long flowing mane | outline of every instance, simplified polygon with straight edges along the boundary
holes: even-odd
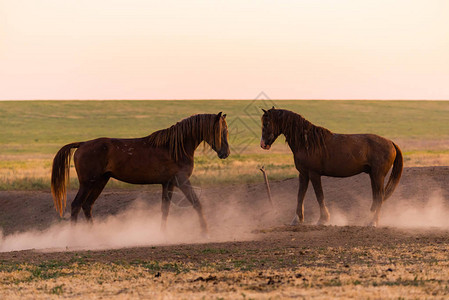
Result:
[[[289,144],[293,151],[303,149],[308,153],[318,152],[327,154],[327,151],[325,143],[325,136],[331,132],[330,130],[313,124],[300,115],[291,111],[280,109],[273,109],[268,111],[270,111],[273,118],[273,123],[277,132],[282,132],[286,138],[286,142]]]
[[[199,143],[202,141],[206,141],[218,148],[221,146],[221,133],[222,127],[221,122],[217,122],[217,115],[213,114],[197,114],[180,121],[168,128],[157,131],[146,137],[147,140],[150,145],[156,147],[167,147],[171,155],[176,162],[181,157],[187,154],[183,145],[187,137],[195,143]]]

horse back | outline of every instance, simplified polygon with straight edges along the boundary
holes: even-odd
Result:
[[[369,173],[374,168],[380,168],[382,172],[388,172],[392,165],[396,155],[396,151],[392,141],[374,134],[333,134],[325,140],[326,146],[325,151],[310,154],[300,153],[295,153],[295,163],[300,167],[314,171],[324,176],[347,177],[355,175],[364,172]]]
[[[167,149],[160,147],[154,147],[149,145],[144,138],[130,139],[122,139],[100,138],[84,143],[75,153],[74,160],[76,169],[79,176],[90,178],[97,176],[102,176],[106,175],[128,183],[140,184],[161,183],[167,182],[180,171],[180,166],[170,155]]]
[[[341,134],[336,136],[334,144],[331,144],[331,148],[335,150],[333,152],[329,152],[332,163],[339,168],[348,173],[348,177],[363,172],[369,173],[374,169],[382,169],[382,171],[386,173],[392,165],[396,155],[396,151],[392,141],[380,136],[373,134]]]

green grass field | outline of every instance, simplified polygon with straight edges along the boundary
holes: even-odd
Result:
[[[406,165],[411,166],[449,164],[449,101],[286,101],[278,100],[238,101],[230,100],[198,101],[22,101],[0,102],[0,190],[23,189],[49,189],[49,183],[51,162],[54,155],[64,144],[101,137],[121,137],[125,138],[146,136],[156,130],[165,128],[184,118],[197,113],[226,113],[230,134],[231,156],[226,160],[220,160],[207,149],[199,148],[196,157],[196,167],[192,180],[197,184],[211,184],[225,182],[251,182],[263,180],[258,168],[264,164],[271,179],[279,179],[297,176],[290,153],[282,138],[276,142],[270,152],[259,149],[261,108],[269,108],[273,104],[280,108],[289,109],[301,114],[316,125],[324,126],[335,132],[344,133],[375,133],[395,140],[401,147],[405,155]],[[110,186],[120,187],[127,186],[113,181]],[[72,181],[76,186],[76,175],[72,171]]]

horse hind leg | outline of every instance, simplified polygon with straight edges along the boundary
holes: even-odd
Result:
[[[330,215],[324,200],[324,194],[322,188],[321,180],[321,176],[317,174],[313,174],[311,177],[312,184],[314,189],[315,193],[320,209],[320,217],[317,224],[321,225],[329,223],[330,219]]]
[[[91,192],[91,186],[86,184],[80,183],[80,186],[76,196],[75,197],[71,204],[71,219],[72,223],[76,223],[77,221],[78,215],[80,211],[82,206],[85,202],[86,200],[89,196]]]
[[[380,213],[381,207],[383,202],[385,190],[384,192],[384,176],[371,173],[370,175],[372,190],[373,200],[371,208],[371,210],[374,214],[372,219],[370,223],[370,226],[376,227],[378,224]]]
[[[92,222],[92,207],[95,201],[99,196],[103,190],[107,183],[109,179],[109,177],[105,177],[95,182],[92,187],[89,195],[82,205],[82,208],[87,221]]]

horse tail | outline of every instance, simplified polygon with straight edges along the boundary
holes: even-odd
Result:
[[[78,142],[76,143],[72,143],[64,146],[59,150],[54,158],[53,162],[51,178],[51,191],[53,198],[56,211],[58,211],[61,217],[62,217],[64,211],[66,206],[66,187],[69,177],[70,164],[72,152],[72,148],[79,148],[82,144],[82,142]]]
[[[394,143],[393,144],[396,150],[396,156],[393,164],[393,168],[389,179],[386,186],[385,191],[384,201],[390,197],[398,184],[402,174],[403,166],[403,158],[402,153],[399,147]]]

